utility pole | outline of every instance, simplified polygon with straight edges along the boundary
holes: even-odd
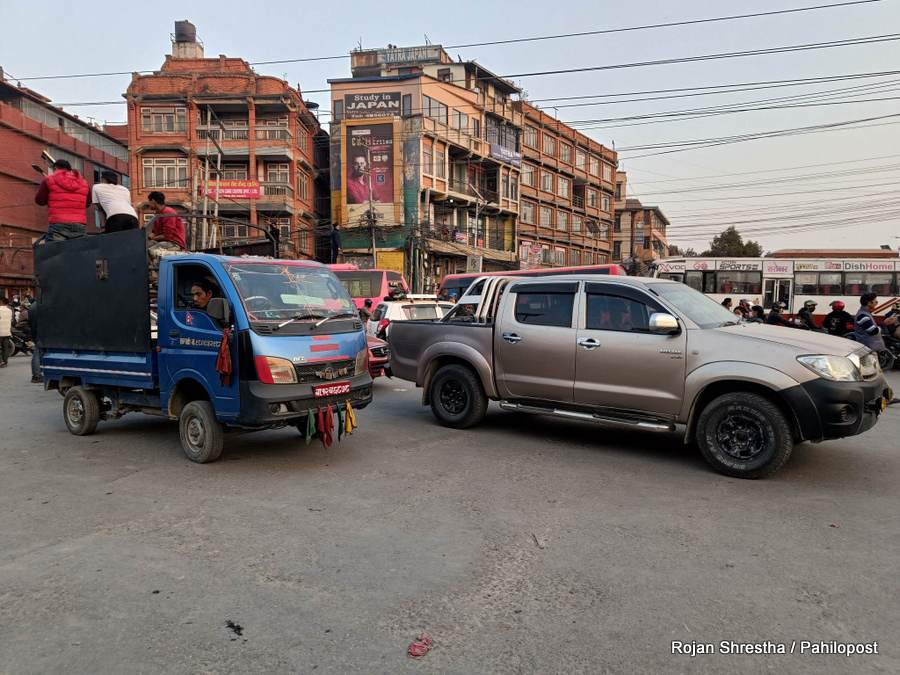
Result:
[[[376,217],[374,209],[371,173],[371,154],[370,149],[367,145],[366,150],[366,156],[367,166],[366,171],[368,194],[368,210],[366,216],[370,230],[372,254],[373,260],[373,268],[377,268],[377,257],[375,233]]]

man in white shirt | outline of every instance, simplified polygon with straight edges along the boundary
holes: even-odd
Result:
[[[13,321],[13,314],[12,310],[9,306],[9,301],[5,295],[0,295],[0,368],[6,367],[8,359],[13,350],[11,338]]]
[[[111,171],[102,171],[101,176],[101,182],[93,186],[91,193],[91,201],[102,209],[106,217],[104,232],[108,233],[140,228],[136,212],[131,203],[130,191],[125,187],[118,184],[118,175]]]

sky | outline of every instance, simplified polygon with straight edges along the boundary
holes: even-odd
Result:
[[[675,141],[718,138],[866,119],[900,114],[900,72],[877,77],[651,101],[621,101],[655,94],[609,95],[900,70],[900,40],[880,43],[739,58],[513,78],[536,104],[597,140],[620,151],[620,165],[629,175],[629,196],[660,207],[670,220],[669,242],[702,251],[713,234],[732,224],[769,251],[781,248],[896,247],[900,244],[900,117],[860,122],[824,132],[797,134],[656,154],[676,148],[631,149]],[[427,43],[450,45],[608,29],[827,4],[840,0],[718,0],[714,2],[635,0],[614,3],[603,0],[510,3],[461,0],[438,6],[419,2],[251,3],[244,1],[75,4],[69,2],[2,0],[0,4],[0,64],[9,79],[51,75],[157,69],[168,52],[175,19],[194,22],[208,56],[239,56],[251,62],[345,55],[355,47],[411,46]],[[885,35],[900,28],[900,0],[881,1],[786,15],[510,44],[451,49],[451,55],[476,60],[499,75],[600,66]],[[348,58],[255,67],[259,73],[283,77],[321,105],[324,124],[330,107],[326,79],[350,76]],[[131,76],[22,81],[26,85],[62,104],[120,100]],[[831,97],[755,104],[781,108],[679,119],[595,121],[825,92]],[[97,106],[64,105],[72,113],[112,123],[125,121],[125,103]],[[541,99],[591,95],[596,98],[541,101]]]

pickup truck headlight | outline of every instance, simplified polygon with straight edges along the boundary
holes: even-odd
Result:
[[[260,381],[265,384],[282,384],[297,383],[297,378],[296,371],[293,364],[290,360],[282,358],[267,356],[256,356],[254,359],[258,376]]]
[[[798,361],[821,377],[833,381],[862,381],[860,370],[854,362],[848,357],[828,355],[808,355],[796,357]]]
[[[356,354],[354,375],[358,376],[368,371],[368,353],[369,355],[368,346]]]

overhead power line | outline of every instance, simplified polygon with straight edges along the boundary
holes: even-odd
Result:
[[[539,36],[535,36],[480,42],[446,45],[444,49],[460,49],[473,47],[514,44],[546,40],[551,40],[654,29],[755,18],[831,9],[876,3],[883,0],[850,0],[850,1],[761,12],[721,16],[643,25]],[[134,73],[143,74],[155,72],[151,70],[131,70],[57,75],[31,76],[16,79],[20,81],[49,80],[130,75]],[[271,65],[347,59],[351,56],[347,54],[341,54],[260,61],[250,62],[250,65]]]

